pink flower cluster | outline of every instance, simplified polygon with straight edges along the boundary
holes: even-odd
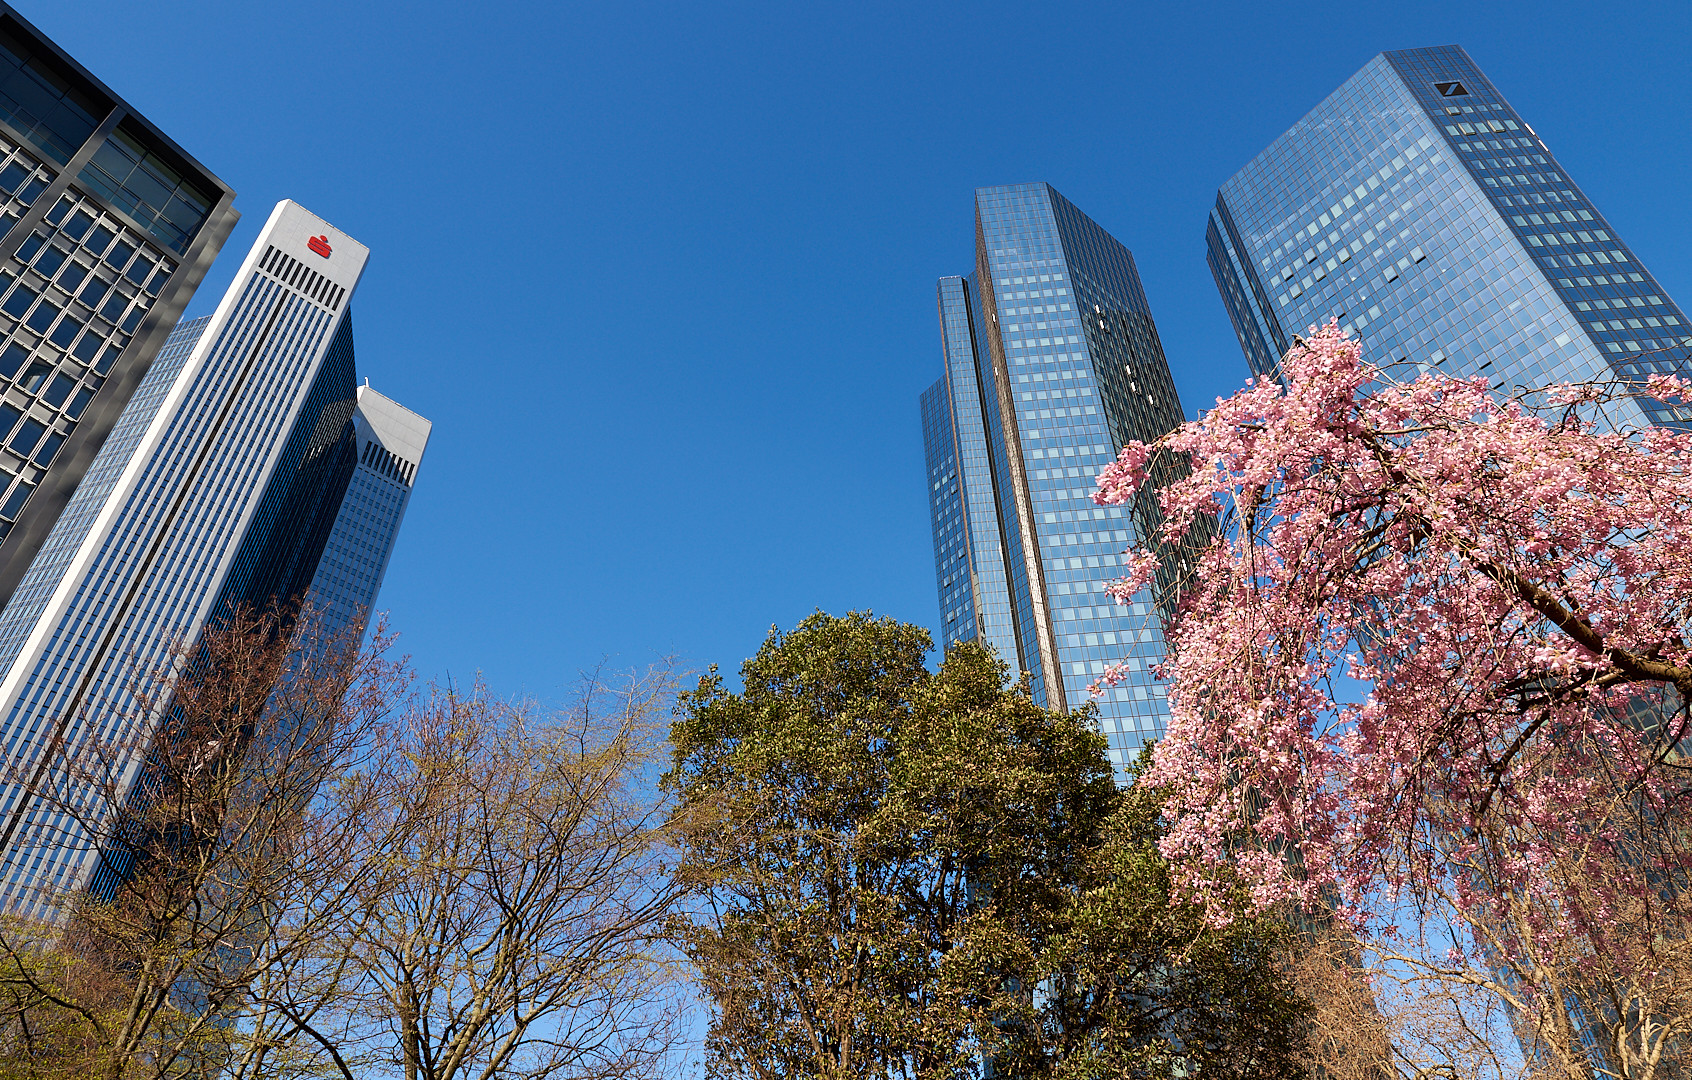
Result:
[[[1494,396],[1487,383],[1431,372],[1403,385],[1362,360],[1359,345],[1330,324],[1288,352],[1278,382],[1260,379],[1153,445],[1130,444],[1099,476],[1098,503],[1132,500],[1159,453],[1187,458],[1192,469],[1160,491],[1167,542],[1177,542],[1220,505],[1230,507],[1232,526],[1211,541],[1167,631],[1170,722],[1149,777],[1169,789],[1174,822],[1165,846],[1197,899],[1209,899],[1220,866],[1236,867],[1262,905],[1294,900],[1362,914],[1386,893],[1455,890],[1461,904],[1492,904],[1503,890],[1540,897],[1564,919],[1600,918],[1603,897],[1645,896],[1664,873],[1685,874],[1689,867],[1653,865],[1615,817],[1621,791],[1637,820],[1677,813],[1664,761],[1685,717],[1657,703],[1692,699],[1692,474],[1692,438],[1673,430],[1614,431],[1580,418],[1613,389],[1562,387],[1547,413]],[[1613,845],[1610,880],[1573,887],[1556,868],[1571,844],[1587,851]],[[1151,578],[1150,550],[1136,553],[1115,595],[1126,600]],[[1687,390],[1679,381],[1655,376],[1643,391],[1668,400]]]

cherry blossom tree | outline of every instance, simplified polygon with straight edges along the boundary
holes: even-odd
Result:
[[[1335,911],[1378,943],[1421,934],[1402,912],[1461,928],[1432,947],[1388,946],[1397,962],[1484,989],[1510,1006],[1531,1061],[1567,1076],[1667,1077],[1692,1028],[1692,840],[1684,817],[1692,794],[1686,702],[1692,695],[1692,435],[1661,427],[1629,428],[1606,420],[1629,395],[1676,402],[1692,388],[1664,375],[1633,384],[1582,383],[1500,392],[1482,379],[1457,379],[1433,369],[1405,382],[1363,360],[1359,345],[1330,323],[1287,353],[1278,380],[1260,379],[1154,444],[1130,443],[1099,477],[1099,504],[1134,500],[1159,461],[1190,459],[1191,469],[1161,489],[1162,534],[1128,558],[1129,574],[1111,590],[1124,603],[1154,579],[1158,554],[1206,538],[1167,627],[1170,722],[1148,777],[1168,790],[1173,823],[1164,845],[1193,896],[1221,913],[1220,870],[1237,866],[1260,904]]]

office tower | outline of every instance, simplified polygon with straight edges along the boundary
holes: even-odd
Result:
[[[357,387],[357,406],[352,420],[357,444],[357,461],[307,595],[325,637],[366,618],[378,594],[432,426],[430,422],[365,385]]]
[[[1456,376],[1484,376],[1502,391],[1562,380],[1617,377],[1637,381],[1656,371],[1685,373],[1689,327],[1683,313],[1560,165],[1542,140],[1460,48],[1451,46],[1381,53],[1223,185],[1208,222],[1208,261],[1249,363],[1257,373],[1271,373],[1295,335],[1332,317],[1361,338],[1367,358],[1407,375],[1434,367]],[[1614,424],[1677,423],[1676,409],[1651,400],[1627,399],[1608,414]]]
[[[1153,609],[1177,568],[1168,555],[1158,590],[1147,589],[1131,606],[1116,605],[1102,587],[1121,575],[1120,554],[1154,532],[1158,510],[1151,492],[1133,508],[1094,506],[1094,477],[1127,440],[1153,440],[1180,424],[1183,413],[1130,251],[1047,184],[982,188],[976,192],[976,264],[969,276],[940,278],[938,292],[944,374],[920,397],[944,644],[981,639],[1014,669],[1029,672],[1035,701],[1056,709],[1089,701],[1088,687],[1110,662],[1124,660],[1135,670],[1099,700],[1102,727],[1119,767],[1165,727],[1166,704],[1149,668],[1163,656],[1161,625]]]
[[[0,4],[0,608],[5,605],[51,530],[235,224],[234,192],[4,4]]]
[[[93,840],[55,814],[48,794],[66,787],[69,764],[115,744],[132,764],[156,732],[160,715],[143,715],[134,691],[177,647],[240,604],[259,608],[300,599],[314,585],[349,618],[354,604],[374,598],[376,575],[351,576],[355,550],[367,569],[383,565],[403,503],[391,487],[409,488],[417,462],[400,454],[421,453],[428,426],[369,391],[357,394],[349,303],[367,259],[365,247],[290,201],[274,210],[214,314],[180,326],[153,365],[0,619],[0,909],[50,915],[52,895],[85,886],[98,863]],[[331,539],[340,546],[335,559],[322,559]]]
[[[1362,340],[1365,357],[1406,377],[1434,367],[1459,377],[1484,376],[1500,392],[1584,379],[1640,381],[1653,372],[1692,375],[1686,360],[1692,332],[1684,314],[1563,168],[1542,139],[1459,47],[1384,52],[1373,59],[1222,186],[1207,225],[1208,262],[1249,364],[1258,374],[1271,374],[1296,333],[1333,317]],[[1625,426],[1686,423],[1674,406],[1635,397],[1607,406],[1608,422]],[[1593,1020],[1570,998],[1570,1016],[1594,1062],[1609,1068]]]

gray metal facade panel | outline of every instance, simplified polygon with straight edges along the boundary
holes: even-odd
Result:
[[[92,399],[74,409],[51,409],[19,381],[0,380],[0,396],[30,410],[62,437],[49,457],[36,461],[0,450],[1,481],[11,489],[10,497],[0,491],[0,549],[0,607],[6,603],[49,534],[236,222],[231,189],[9,7],[0,3],[0,30],[21,44],[67,88],[101,110],[87,136],[56,157],[44,153],[38,129],[22,130],[17,113],[0,107],[0,145],[14,161],[33,153],[35,170],[49,183],[24,206],[13,206],[0,225],[0,261],[13,257],[38,269],[55,248],[72,255],[66,264],[99,268],[98,252],[88,253],[60,228],[70,204],[92,209],[102,225],[142,250],[152,262],[168,261],[173,271],[156,287],[138,326],[126,323],[119,332],[107,325],[103,335],[118,351],[114,361],[102,361],[97,375],[88,374],[89,358],[71,356],[94,341],[98,300],[84,310],[71,302],[69,295],[53,295],[47,281],[13,265],[0,290],[11,289],[3,303],[13,304],[29,286],[43,296],[27,319],[37,319],[51,302],[65,314],[55,326],[41,326],[39,337],[25,325],[24,310],[0,318],[0,353],[10,344],[32,350],[28,364],[44,363],[53,369],[47,378],[70,377],[93,391]],[[91,189],[79,176],[120,130],[145,152],[154,154],[206,199],[208,208],[187,243],[168,244],[137,216],[139,204],[125,205]],[[75,332],[85,323],[90,327],[78,340]]]

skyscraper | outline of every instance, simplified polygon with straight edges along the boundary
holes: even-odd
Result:
[[[358,387],[353,423],[357,446],[357,467],[353,471],[307,596],[321,622],[321,632],[328,636],[364,617],[375,603],[432,427],[432,423],[365,385]]]
[[[979,638],[1015,669],[1029,672],[1035,701],[1055,708],[1087,702],[1089,686],[1111,661],[1125,660],[1135,671],[1099,701],[1103,729],[1119,767],[1165,727],[1166,703],[1149,669],[1164,653],[1151,588],[1122,607],[1102,591],[1105,583],[1121,575],[1120,554],[1156,528],[1155,498],[1131,508],[1094,506],[1090,498],[1098,472],[1127,440],[1152,440],[1179,425],[1184,416],[1130,251],[1048,185],[1038,183],[976,190],[976,268],[968,276],[940,278],[938,293],[944,375],[920,397],[944,646]]]
[[[1221,187],[1207,229],[1208,262],[1251,367],[1271,374],[1294,335],[1331,317],[1361,337],[1367,355],[1378,364],[1488,378],[1499,390],[1590,378],[1637,379],[1656,371],[1685,373],[1689,326],[1683,313],[1560,165],[1543,141],[1459,46],[1388,52],[1378,55]],[[1631,398],[1609,413],[1615,423],[1678,422],[1673,406]]]
[[[1554,157],[1551,150],[1460,47],[1446,46],[1380,53],[1223,185],[1207,223],[1208,262],[1249,364],[1258,374],[1272,374],[1294,335],[1333,317],[1361,338],[1366,358],[1407,376],[1433,368],[1461,377],[1484,376],[1498,392],[1587,379],[1638,381],[1655,372],[1692,375],[1687,359],[1692,332],[1685,315]],[[1686,425],[1678,409],[1647,398],[1627,398],[1606,407],[1609,423]],[[1608,1055],[1591,1015],[1571,997],[1570,1017],[1595,1064]],[[1527,1035],[1523,1052],[1540,1055]]]
[[[329,617],[345,623],[373,599],[428,433],[428,423],[356,383],[349,302],[367,260],[364,246],[292,202],[282,202],[273,213],[214,314],[180,326],[153,365],[0,620],[0,909],[40,913],[39,901],[86,884],[95,870],[97,841],[53,809],[71,761],[102,746],[133,758],[149,743],[162,717],[139,706],[135,691],[178,647],[235,606],[293,602],[313,590]]]
[[[0,608],[10,598],[235,224],[234,192],[4,4],[0,2]]]

